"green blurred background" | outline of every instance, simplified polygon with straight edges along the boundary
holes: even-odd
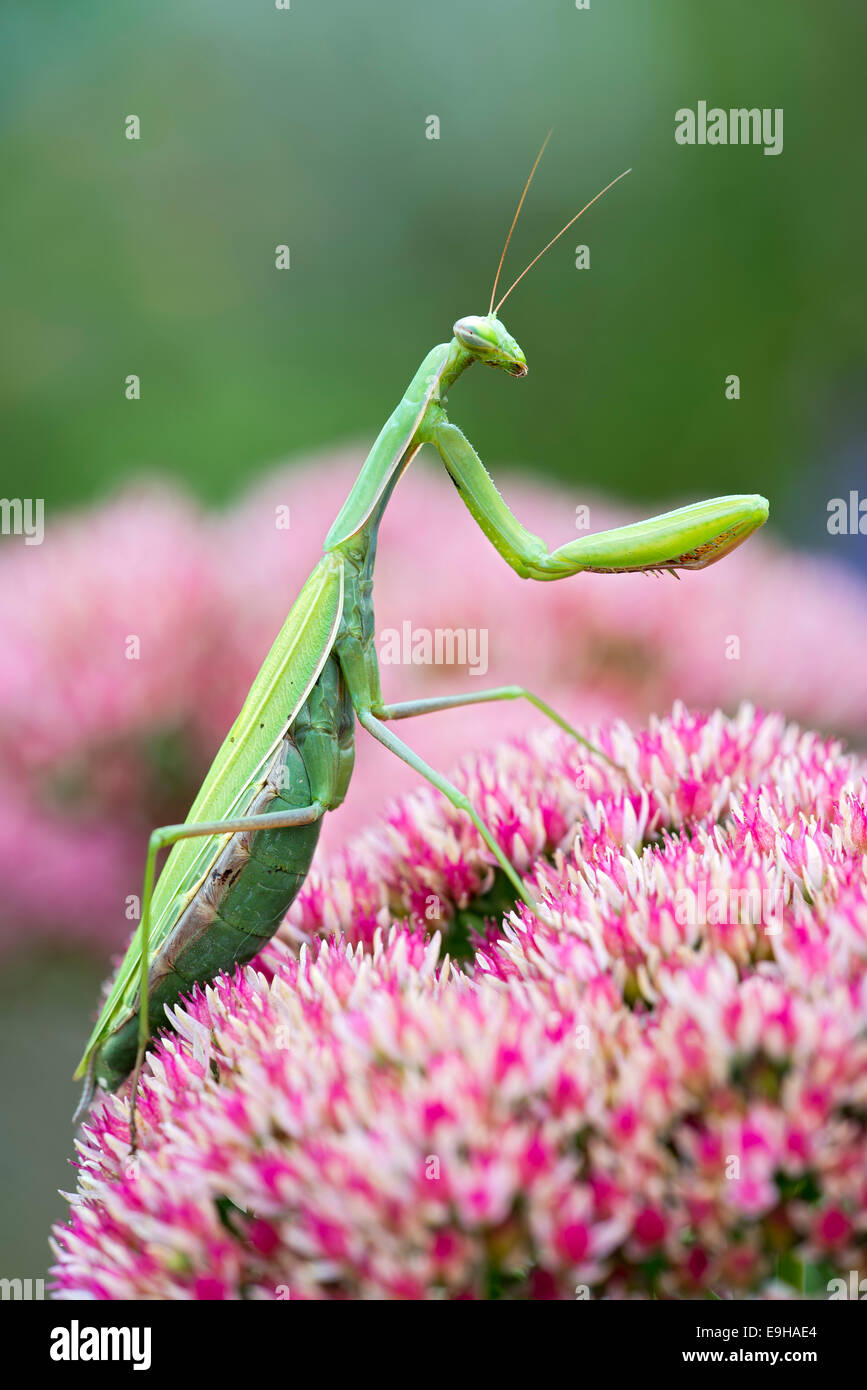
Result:
[[[393,0],[293,0],[287,12],[267,0],[156,0],[140,5],[7,2],[3,10],[0,150],[2,161],[2,495],[44,497],[52,510],[108,495],[130,477],[162,471],[213,502],[227,503],[274,460],[346,440],[372,439],[422,357],[461,313],[484,312],[503,238],[525,175],[548,126],[556,127],[506,263],[507,283],[564,221],[627,164],[635,171],[552,250],[510,300],[503,318],[527,352],[531,375],[521,384],[484,372],[461,384],[451,412],[490,463],[514,465],[634,502],[754,489],[770,496],[775,529],[813,550],[828,545],[826,500],[865,484],[865,59],[867,12],[859,0],[698,3],[693,0],[595,0],[582,12],[569,0],[441,0],[435,5]],[[36,1276],[45,1269],[48,1221],[63,1209],[54,1189],[70,1185],[69,1075],[103,964],[24,950],[0,981],[7,1140],[0,1158],[3,1273]],[[674,142],[674,110],[705,100],[711,105],[785,108],[783,154],[767,158],[760,148],[683,148]],[[863,567],[863,540],[837,538],[834,552]],[[141,376],[142,400],[132,405],[122,395],[127,373]],[[276,244],[291,246],[291,271],[274,269]],[[574,269],[576,244],[591,246],[591,271]],[[724,399],[727,374],[741,376],[741,401]],[[141,141],[124,139],[124,118],[140,116]],[[425,117],[440,117],[441,139],[425,139]]]

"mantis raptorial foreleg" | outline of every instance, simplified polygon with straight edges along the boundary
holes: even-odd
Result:
[[[255,814],[213,822],[194,822],[160,827],[151,832],[146,860],[141,914],[136,943],[140,954],[138,1047],[131,1079],[130,1102],[130,1126],[131,1148],[134,1153],[137,1147],[136,1118],[136,1098],[140,1074],[150,1035],[148,999],[148,978],[150,962],[150,910],[156,874],[156,864],[159,853],[181,840],[215,835],[226,836],[239,832],[269,830],[310,825],[321,817],[327,808],[323,802],[315,801],[308,806],[280,812]]]
[[[404,719],[435,712],[478,704],[517,699],[525,699],[591,752],[619,770],[621,766],[607,754],[582,735],[548,704],[523,687],[512,685],[451,696],[429,697],[382,707],[377,712],[378,717],[387,721]]]
[[[548,582],[586,571],[620,573],[703,568],[730,552],[767,519],[767,504],[762,497],[724,497],[693,504],[645,521],[581,537],[550,552],[544,542],[525,528],[508,508],[475,450],[458,427],[446,419],[443,410],[424,437],[436,447],[463,500],[484,533],[515,572],[522,577]]]

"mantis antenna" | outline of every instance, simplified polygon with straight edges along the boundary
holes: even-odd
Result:
[[[530,262],[512,284],[497,304],[493,311],[496,315],[502,305],[520,281],[553,244],[573,225],[575,221],[619,181],[631,172],[631,168],[624,171],[614,179],[593,198],[572,218],[565,225]]]
[[[493,285],[488,313],[492,312],[498,283],[505,257],[513,231],[517,222],[522,206],[539,163],[553,131],[553,126],[548,132],[537,155],[523,190],[504,244]]]

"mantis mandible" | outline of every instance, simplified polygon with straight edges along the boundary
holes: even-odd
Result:
[[[702,569],[727,555],[768,518],[768,503],[759,495],[727,496],[692,504],[642,522],[571,541],[552,551],[525,529],[505,504],[477,453],[445,412],[446,395],[469,367],[478,361],[518,378],[527,375],[526,355],[498,317],[500,307],[529,269],[628,169],[586,204],[534,258],[495,305],[496,292],[508,245],[550,131],[527,178],[500,258],[487,314],[458,318],[451,340],[430,350],[376,440],[324,543],[323,554],[291,609],[183,824],[154,829],[148,844],[139,924],[74,1076],[88,1078],[76,1119],[92,1099],[95,1083],[115,1091],[131,1073],[130,1143],[135,1150],[137,1084],[149,1040],[166,1022],[166,1009],[194,986],[254,957],[274,934],[309,871],[324,814],[341,806],[352,774],[356,722],[468,816],[519,899],[539,914],[541,908],[469,800],[452,782],[417,756],[389,725],[414,716],[488,701],[526,700],[582,744],[588,741],[542,699],[519,685],[393,704],[383,697],[376,651],[372,587],[378,528],[394,487],[423,444],[433,445],[473,518],[510,567],[524,579],[554,581],[586,571],[600,573]],[[159,853],[171,850],[157,882],[155,869]]]

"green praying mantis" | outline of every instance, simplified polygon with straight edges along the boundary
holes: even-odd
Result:
[[[445,411],[447,392],[476,361],[518,378],[527,375],[526,355],[498,317],[503,303],[528,271],[580,216],[630,170],[626,170],[582,208],[532,260],[495,305],[505,254],[550,131],[524,185],[499,261],[487,314],[458,318],[451,340],[430,350],[383,427],[323,545],[323,553],[286,618],[183,823],[160,827],[150,834],[139,923],[74,1076],[87,1079],[76,1119],[90,1103],[96,1084],[115,1091],[132,1072],[130,1120],[131,1146],[136,1148],[136,1094],[147,1043],[166,1022],[166,1009],[196,985],[253,958],[274,934],[311,868],[323,816],[342,804],[352,775],[356,722],[467,815],[519,898],[538,914],[544,912],[470,801],[453,783],[415,754],[390,726],[415,716],[489,701],[525,700],[588,748],[593,746],[541,698],[519,685],[393,704],[384,700],[376,651],[372,592],[378,528],[394,488],[422,445],[433,445],[475,521],[509,566],[522,578],[548,582],[585,572],[608,573],[700,570],[727,555],[767,519],[769,505],[761,495],[726,496],[689,505],[648,520],[572,541],[552,551],[525,528],[505,504],[477,453]],[[171,851],[157,881],[157,858],[166,847]]]

